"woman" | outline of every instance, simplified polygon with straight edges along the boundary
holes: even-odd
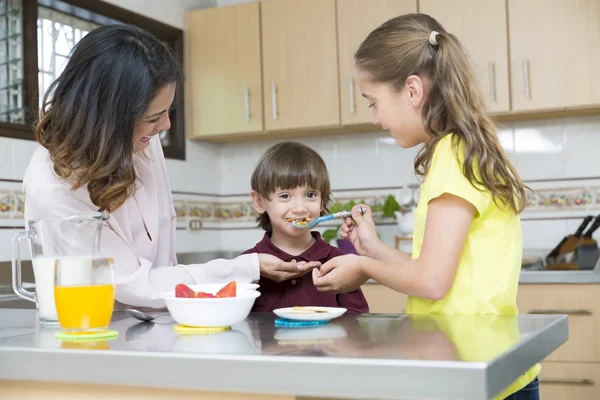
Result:
[[[102,211],[109,213],[111,217],[103,231],[101,252],[115,260],[116,301],[130,305],[158,308],[165,305],[159,296],[179,283],[203,283],[233,280],[243,282],[256,281],[261,275],[280,281],[301,275],[319,263],[306,264],[303,272],[295,265],[264,254],[244,255],[232,260],[215,260],[203,265],[177,265],[175,253],[175,212],[162,149],[157,133],[171,128],[168,114],[180,76],[180,70],[167,48],[153,36],[136,27],[124,25],[110,25],[93,30],[77,44],[63,72],[45,94],[43,107],[35,127],[36,140],[42,145],[34,153],[24,177],[25,205],[25,220],[67,217],[81,212]]]

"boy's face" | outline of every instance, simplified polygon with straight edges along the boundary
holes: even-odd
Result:
[[[319,191],[305,186],[292,189],[278,189],[273,193],[270,194],[268,200],[252,190],[251,195],[256,211],[259,213],[267,212],[273,229],[273,233],[283,234],[294,237],[300,236],[311,230],[294,228],[291,224],[291,219],[303,219],[308,217],[312,220],[320,216],[322,199]]]

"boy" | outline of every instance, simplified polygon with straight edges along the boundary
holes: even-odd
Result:
[[[326,206],[330,199],[330,183],[327,169],[323,160],[315,151],[304,145],[293,142],[283,142],[268,149],[261,158],[251,177],[251,195],[255,209],[260,214],[257,220],[258,224],[266,232],[262,240],[244,253],[269,253],[287,262],[316,261],[325,262],[344,253],[321,239],[320,234],[307,229],[299,229],[292,226],[292,221],[314,219],[328,212]],[[344,294],[334,294],[319,292],[313,284],[311,272],[301,277],[283,282],[276,282],[261,276],[259,280],[261,296],[257,298],[252,311],[259,312],[270,312],[278,308],[301,306],[345,307],[349,312],[362,313],[368,312],[368,305],[360,288],[352,292]]]

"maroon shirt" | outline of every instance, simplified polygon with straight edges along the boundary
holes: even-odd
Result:
[[[301,277],[278,283],[262,276],[259,281],[261,295],[255,301],[252,311],[257,312],[270,312],[278,308],[301,306],[346,307],[348,312],[363,313],[369,312],[368,304],[360,288],[354,291],[344,294],[335,294],[319,292],[313,283],[310,271]],[[256,253],[264,253],[273,255],[286,262],[318,261],[323,264],[333,258],[344,254],[341,250],[330,245],[321,238],[319,232],[310,232],[316,241],[310,248],[300,255],[292,256],[276,247],[272,242],[267,232],[261,241],[257,243],[255,247],[244,252],[243,254]]]

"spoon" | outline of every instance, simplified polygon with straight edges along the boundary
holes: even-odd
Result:
[[[336,219],[344,219],[352,216],[352,211],[341,211],[336,213],[321,216],[309,222],[301,221],[294,221],[290,224],[294,227],[300,229],[309,229],[313,227],[319,223]],[[363,215],[366,213],[366,209],[361,206],[359,210],[361,215]]]
[[[147,313],[134,309],[127,309],[126,308],[125,313],[131,317],[139,320],[145,322],[150,322],[161,316],[166,315],[170,314],[169,313],[165,313],[157,315],[158,316],[153,316]]]

